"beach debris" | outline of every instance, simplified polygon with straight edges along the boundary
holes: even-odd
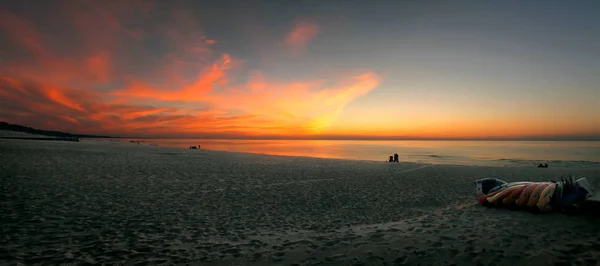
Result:
[[[543,164],[540,163],[537,167],[540,168],[548,168],[548,164],[547,163]]]
[[[578,209],[580,205],[593,196],[593,190],[585,177],[575,180],[571,176],[566,178],[561,178],[561,181],[537,182],[513,182],[509,183],[499,179],[493,178],[488,178],[480,179],[475,181],[477,189],[478,199],[480,204],[491,207],[499,207],[519,209],[524,209],[532,211],[540,211],[545,212],[553,210],[559,211],[570,212]]]
[[[192,145],[192,146],[189,147],[189,149],[197,149],[197,147]]]

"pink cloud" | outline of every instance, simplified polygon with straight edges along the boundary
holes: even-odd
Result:
[[[306,19],[298,20],[294,25],[290,33],[286,36],[285,40],[285,44],[291,49],[295,51],[299,50],[305,47],[319,32],[319,26],[314,20]]]

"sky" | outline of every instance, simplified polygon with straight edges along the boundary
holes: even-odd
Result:
[[[552,137],[570,139],[600,138],[600,2],[596,1],[287,1],[200,1],[55,1],[5,0],[0,3],[0,120],[39,128],[77,133],[135,137],[213,138],[375,138],[471,138],[541,138]]]

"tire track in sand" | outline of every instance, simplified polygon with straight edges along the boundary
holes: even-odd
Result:
[[[297,184],[311,183],[315,183],[329,181],[346,180],[354,177],[344,177],[342,178],[329,178],[319,179],[303,180],[286,182],[267,184],[244,187],[244,189],[253,188],[265,188],[278,187]],[[417,167],[396,172],[400,174],[411,172],[435,166],[431,164],[428,164]],[[204,193],[221,192],[228,189],[224,188],[219,189],[209,190],[202,190],[198,192]],[[229,188],[232,189],[240,189],[238,188]]]

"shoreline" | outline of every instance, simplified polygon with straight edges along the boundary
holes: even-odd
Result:
[[[491,159],[469,158],[473,163],[447,162],[442,161],[438,162],[420,160],[422,161],[412,161],[408,160],[404,161],[400,158],[402,163],[409,163],[427,165],[431,164],[438,165],[480,166],[485,167],[535,167],[541,162],[547,162],[553,165],[550,167],[557,167],[587,166],[591,167],[596,166],[600,167],[600,161],[578,160],[556,160],[534,159],[503,158],[495,159]],[[291,155],[242,151],[210,149],[203,148],[198,150],[213,151],[221,152],[238,153],[260,155],[290,157],[325,159],[341,160],[367,162],[384,162],[388,163],[387,160],[356,159],[352,158],[326,157],[318,157],[302,155]],[[177,149],[186,149],[186,148],[173,145],[159,145],[146,140],[142,141],[138,144]],[[428,155],[432,158],[443,158],[448,156]],[[121,140],[122,143],[129,142],[134,139]],[[91,139],[82,139],[82,141],[94,141]],[[112,141],[108,139],[98,141]],[[386,157],[382,153],[382,157]]]
[[[520,168],[536,168],[540,161],[550,163],[552,168],[592,167],[600,167],[600,161],[572,160],[545,160],[541,159],[537,160],[506,158],[476,161],[480,164],[466,164],[446,162],[403,161],[401,157],[400,163],[408,164],[421,165],[461,166],[470,167],[497,167],[501,168],[505,167]],[[184,150],[187,152],[198,152],[205,151],[221,153],[244,154],[248,155],[281,157],[292,158],[301,158],[331,160],[337,160],[355,162],[361,162],[395,164],[384,160],[353,159],[347,158],[321,157],[315,157],[300,155],[292,155],[274,154],[253,152],[209,149],[204,148],[195,150],[182,147],[167,145],[160,145],[146,141],[134,141],[133,139],[87,138],[80,138],[78,142],[85,143],[109,143],[107,144],[115,143],[143,147],[151,147],[165,149],[171,149],[171,151],[180,150]],[[30,140],[47,141],[46,139],[30,138],[25,139],[21,138],[0,138],[0,140]]]

